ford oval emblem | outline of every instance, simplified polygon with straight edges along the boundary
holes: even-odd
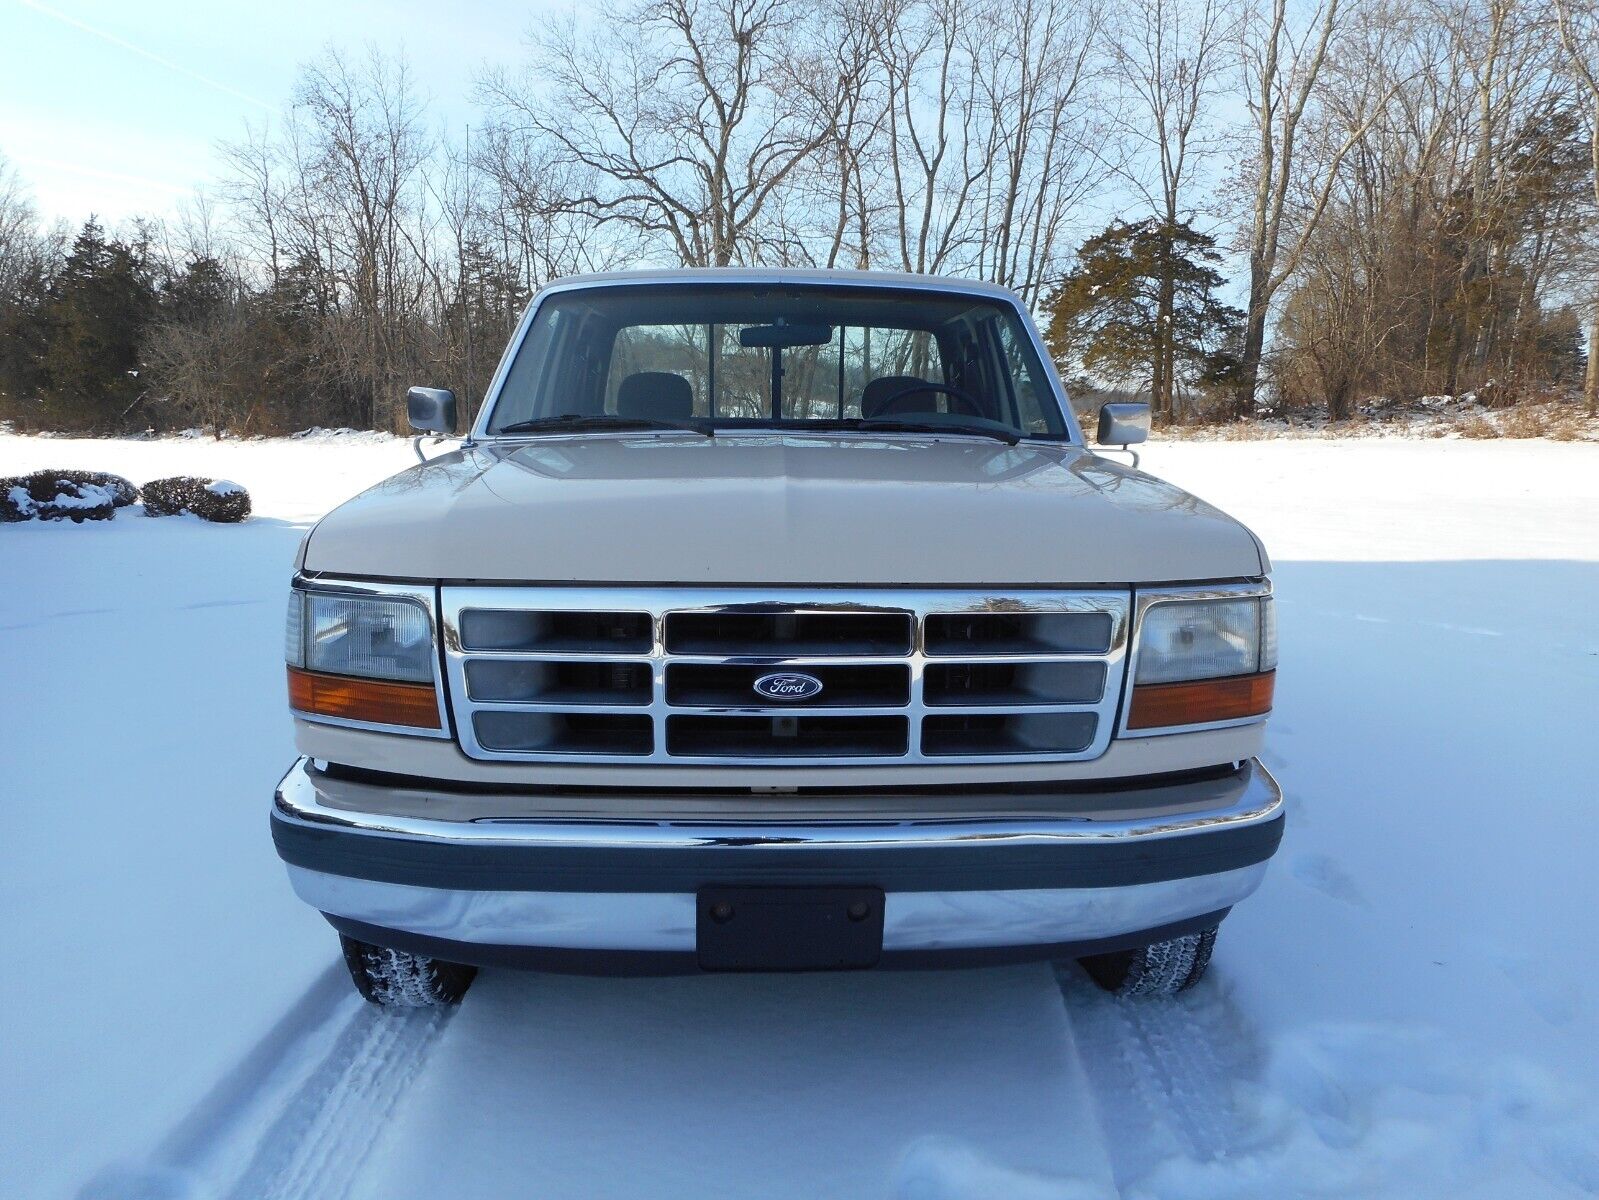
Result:
[[[813,676],[801,673],[777,673],[763,676],[755,680],[753,688],[758,695],[771,700],[788,702],[803,701],[819,695],[823,690],[823,683]]]

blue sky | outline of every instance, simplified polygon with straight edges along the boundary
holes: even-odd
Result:
[[[218,142],[239,138],[246,123],[274,119],[289,100],[298,66],[331,45],[357,50],[368,41],[386,50],[405,49],[437,120],[464,123],[470,119],[469,93],[483,63],[515,61],[535,12],[555,9],[557,0],[458,0],[429,4],[376,0],[264,0],[202,4],[163,0],[0,0],[0,153],[25,179],[43,216],[80,222],[93,211],[111,226],[136,213],[166,214],[216,175]]]
[[[44,219],[78,225],[93,212],[113,230],[135,215],[170,216],[220,174],[219,143],[240,139],[248,122],[276,121],[290,101],[299,67],[333,46],[357,53],[369,42],[387,52],[404,51],[434,121],[459,129],[476,118],[470,95],[485,64],[511,64],[523,58],[525,34],[539,20],[594,0],[289,0],[219,0],[212,4],[167,0],[0,0],[0,155],[21,175]],[[1139,209],[1124,188],[1085,207],[1074,239],[1112,213]],[[1209,189],[1200,181],[1191,194],[1197,199]]]

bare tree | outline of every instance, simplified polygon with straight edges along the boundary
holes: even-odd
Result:
[[[814,157],[811,170],[796,175],[796,184],[813,177],[812,194],[802,198],[801,204],[829,217],[812,260],[830,269],[842,265],[864,270],[873,263],[879,211],[874,175],[883,168],[882,143],[891,103],[884,65],[874,52],[878,0],[832,0],[823,17],[832,37],[820,56],[795,75],[796,87],[811,92],[812,111],[833,114],[824,145]]]
[[[1161,226],[1172,231],[1196,211],[1188,193],[1201,161],[1219,150],[1216,127],[1209,122],[1224,78],[1226,48],[1236,40],[1237,18],[1229,0],[1125,0],[1108,26],[1107,38],[1114,70],[1127,98],[1122,122],[1125,135],[1142,149],[1125,178],[1143,195]],[[1167,420],[1174,416],[1176,356],[1172,337],[1174,290],[1169,278],[1162,288],[1157,318],[1163,335],[1152,373],[1151,388],[1154,411]]]
[[[400,428],[400,398],[410,378],[412,334],[422,313],[426,280],[423,265],[431,215],[420,192],[435,149],[405,61],[370,52],[357,64],[334,52],[305,72],[296,94],[297,106],[306,114],[310,181],[316,192],[328,253],[345,294],[350,317],[333,343],[349,373],[365,390],[375,426]]]
[[[1327,196],[1302,184],[1290,193],[1284,216],[1290,245],[1304,242],[1276,338],[1284,392],[1304,396],[1306,380],[1318,378],[1334,414],[1350,412],[1362,393],[1401,399],[1474,390],[1486,403],[1513,404],[1529,383],[1556,378],[1571,364],[1570,321],[1551,300],[1571,282],[1577,238],[1591,211],[1589,145],[1578,141],[1552,20],[1513,0],[1444,0],[1418,11],[1414,5],[1366,0],[1344,30],[1323,71],[1317,119],[1301,126],[1317,144],[1307,163],[1339,161]]]
[[[1340,0],[1324,0],[1298,22],[1291,17],[1287,0],[1269,0],[1269,10],[1253,4],[1245,13],[1240,44],[1242,79],[1254,134],[1253,175],[1248,243],[1249,289],[1241,360],[1240,399],[1248,411],[1255,399],[1270,307],[1275,296],[1296,270],[1332,192],[1345,159],[1360,140],[1387,100],[1377,77],[1365,76],[1361,86],[1343,98],[1341,123],[1335,117],[1322,139],[1305,139],[1303,126],[1317,115],[1314,105],[1340,20]],[[1297,193],[1302,203],[1290,214],[1289,202]],[[1306,140],[1323,152],[1307,153]],[[1285,227],[1285,213],[1293,228]]]
[[[1436,15],[1450,39],[1450,69],[1471,97],[1469,135],[1461,149],[1468,156],[1464,178],[1468,199],[1459,235],[1465,246],[1454,280],[1455,302],[1468,316],[1454,324],[1448,351],[1447,391],[1459,391],[1462,379],[1477,383],[1487,376],[1496,347],[1513,342],[1518,330],[1507,326],[1506,315],[1514,319],[1516,305],[1505,289],[1520,286],[1510,265],[1514,236],[1514,212],[1528,172],[1540,168],[1554,145],[1528,146],[1536,123],[1544,121],[1559,107],[1558,44],[1547,36],[1546,23],[1528,0],[1437,0]]]
[[[270,374],[262,358],[263,342],[258,333],[254,316],[236,294],[193,319],[161,321],[150,330],[145,345],[150,371],[161,387],[163,403],[179,422],[210,429],[219,441],[230,426],[249,428],[252,412],[260,404],[262,379]]]
[[[559,157],[550,144],[522,136],[521,131],[492,123],[473,133],[472,168],[483,176],[485,192],[479,204],[484,240],[513,275],[524,297],[551,279],[576,272],[607,269],[629,260],[636,248],[636,239],[605,236],[605,228],[585,213],[575,211],[568,197],[592,193],[596,186],[592,173]],[[511,322],[517,314],[507,310],[506,319]]]
[[[896,260],[901,270],[929,273],[944,271],[969,239],[969,208],[973,191],[985,169],[973,131],[976,82],[960,33],[970,18],[974,0],[884,0],[875,17],[874,52],[885,70],[889,103],[884,129]]]
[[[13,294],[28,262],[33,258],[39,223],[37,211],[21,178],[6,160],[0,157],[0,297],[8,297]]]
[[[1034,304],[1058,274],[1059,244],[1064,226],[1079,205],[1104,182],[1107,171],[1101,149],[1107,130],[1101,117],[1105,99],[1096,91],[1101,69],[1096,57],[1101,18],[1097,10],[1059,0],[1004,0],[985,3],[975,12],[969,30],[978,95],[976,128],[981,131],[988,169],[983,173],[975,236],[980,274],[1019,291],[1024,300]]]
[[[1590,0],[1554,0],[1557,25],[1569,72],[1582,89],[1583,99],[1578,109],[1587,133],[1590,159],[1590,175],[1595,211],[1599,213],[1599,7]],[[1592,266],[1595,278],[1590,279],[1589,316],[1586,375],[1584,389],[1586,409],[1589,415],[1599,415],[1599,261]],[[1599,245],[1591,247],[1592,253],[1599,259]]]
[[[759,252],[762,219],[775,192],[829,137],[831,120],[820,120],[793,88],[787,69],[799,19],[783,0],[652,0],[623,6],[600,17],[598,31],[585,38],[572,22],[536,36],[533,63],[520,80],[500,72],[487,78],[482,92],[503,132],[546,143],[586,172],[593,188],[564,198],[567,206],[598,223],[620,223],[647,237],[666,236],[684,265],[722,265],[753,259]]]

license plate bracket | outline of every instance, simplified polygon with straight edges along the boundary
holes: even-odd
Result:
[[[709,971],[813,971],[860,969],[876,966],[882,952],[884,892],[877,887],[783,887],[705,886],[697,892],[697,951],[700,968]]]

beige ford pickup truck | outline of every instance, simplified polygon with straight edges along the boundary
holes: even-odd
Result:
[[[1006,289],[940,277],[781,270],[689,270],[570,278],[542,289],[525,314],[460,447],[390,478],[329,513],[303,541],[286,622],[288,689],[300,757],[276,789],[271,830],[295,891],[338,930],[356,987],[378,1004],[456,1002],[481,966],[647,973],[848,969],[1076,958],[1102,986],[1123,994],[1175,994],[1204,974],[1220,920],[1257,887],[1283,833],[1281,791],[1257,759],[1273,694],[1276,642],[1268,556],[1248,528],[1188,493],[1088,449],[1026,308]],[[454,433],[454,395],[416,387],[407,399],[417,429]],[[1125,404],[1100,413],[1099,442],[1124,447],[1145,437],[1148,411]]]

